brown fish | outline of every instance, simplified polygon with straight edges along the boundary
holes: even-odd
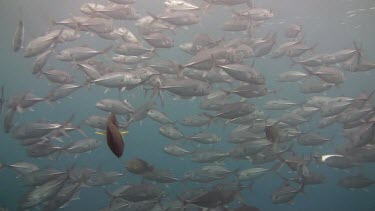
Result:
[[[106,135],[107,143],[112,152],[119,158],[122,156],[124,149],[124,142],[121,133],[119,129],[118,123],[115,115],[112,111],[111,113],[107,120],[106,127]]]
[[[279,130],[274,124],[270,125],[266,125],[264,130],[267,138],[270,142],[274,142],[272,143],[278,142],[280,141],[280,137]]]
[[[139,158],[135,158],[128,161],[126,165],[126,168],[129,172],[140,175],[150,172],[152,172],[154,169],[154,167],[144,160],[143,160]]]

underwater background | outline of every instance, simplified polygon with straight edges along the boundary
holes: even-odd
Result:
[[[366,58],[370,61],[375,61],[375,2],[370,0],[256,0],[255,4],[259,7],[272,9],[276,13],[275,17],[265,23],[259,32],[278,32],[279,37],[289,24],[298,23],[303,27],[304,41],[311,44],[318,43],[315,52],[330,52],[347,48],[353,48],[353,42],[359,43]],[[41,167],[52,167],[58,169],[65,169],[72,165],[119,172],[124,172],[125,176],[119,179],[117,184],[109,185],[106,189],[126,184],[140,183],[141,177],[128,173],[125,169],[126,161],[136,157],[142,158],[154,166],[168,170],[177,178],[182,178],[187,171],[197,168],[202,164],[192,162],[187,158],[172,157],[162,151],[164,146],[176,142],[159,135],[159,124],[147,118],[141,122],[134,123],[128,128],[129,133],[124,138],[125,146],[124,155],[119,159],[112,154],[106,145],[104,136],[97,135],[93,129],[86,126],[81,127],[89,137],[103,140],[103,145],[89,153],[83,153],[77,157],[64,153],[56,159],[28,157],[23,147],[14,138],[0,130],[0,163],[10,164],[23,161],[33,163]],[[24,44],[47,31],[51,26],[51,20],[59,20],[75,15],[80,15],[80,6],[88,1],[78,0],[0,0],[0,85],[4,85],[6,98],[24,91],[30,91],[38,96],[46,96],[53,85],[43,78],[36,78],[31,74],[33,58],[25,58],[19,53],[12,51],[12,40],[19,18],[23,19],[25,27],[25,40]],[[251,191],[245,190],[242,194],[247,203],[266,211],[315,211],[319,210],[362,211],[375,210],[375,185],[362,190],[347,190],[336,185],[338,178],[350,175],[363,174],[375,180],[375,167],[373,163],[367,163],[359,167],[343,171],[334,169],[313,163],[308,167],[324,175],[328,178],[324,184],[306,187],[303,193],[296,196],[293,200],[293,204],[271,204],[271,194],[283,181],[275,174],[271,173],[255,180]],[[98,101],[105,98],[118,98],[118,89],[112,89],[106,93],[103,87],[93,85],[89,88],[82,88],[70,95],[71,99],[67,98],[61,99],[59,103],[50,104],[42,102],[33,106],[33,111],[26,110],[15,115],[14,124],[43,120],[62,122],[74,113],[74,123],[78,124],[90,115],[105,114],[94,106]],[[218,27],[230,16],[233,9],[244,5],[232,7],[215,6],[204,12],[200,12],[201,20],[199,24],[191,26],[187,29],[179,28],[173,36],[175,47],[170,49],[158,49],[158,55],[162,58],[174,60],[182,64],[186,63],[191,57],[177,49],[177,45],[192,40],[195,34],[202,32],[216,39],[224,37],[226,41],[238,36],[238,33],[224,32]],[[315,95],[298,93],[298,83],[276,83],[277,74],[291,69],[290,61],[286,59],[272,59],[266,56],[256,59],[256,68],[265,75],[268,89],[279,90],[276,94],[269,94],[265,96],[247,100],[260,108],[269,100],[276,98],[287,99],[294,102],[301,102]],[[165,105],[161,106],[159,100],[145,95],[141,89],[121,92],[121,97],[137,107],[150,100],[157,102],[157,109],[167,114],[169,118],[176,121],[186,116],[199,113],[200,98],[174,100],[170,95],[165,95]],[[22,197],[30,188],[23,185],[15,172],[4,167],[0,172],[0,207],[16,211]],[[357,96],[362,91],[371,91],[375,89],[375,71],[367,72],[345,72],[345,82],[323,94],[332,97],[346,96],[351,97]],[[100,210],[108,205],[109,198],[101,188],[91,187],[80,190],[80,200],[75,200],[60,210]],[[325,144],[315,149],[320,154],[333,154],[336,147],[345,143],[341,127],[337,124],[318,130],[327,137],[334,137],[334,141]],[[225,142],[234,125],[225,126],[215,122],[210,126],[209,131],[221,137],[221,142],[213,146],[201,146],[208,149],[213,148],[229,151],[233,145]],[[207,184],[195,183],[190,181],[161,185],[171,198],[189,188],[210,186]],[[138,0],[134,5],[144,16],[147,11],[158,13],[163,12],[163,0]],[[92,36],[69,43],[69,46],[87,45],[95,49],[104,49],[111,42]],[[82,78],[81,74],[74,70],[74,65],[50,59],[45,69],[53,68],[67,70],[78,78]],[[244,168],[252,166],[248,161],[225,159],[224,164],[229,169]],[[185,134],[192,134],[203,130],[203,128],[189,128],[179,125],[175,126]],[[319,117],[315,117],[303,126],[303,130],[314,130]],[[117,22],[135,32],[133,21],[115,21]],[[311,149],[295,146],[294,151],[299,154],[304,153],[309,154]],[[274,117],[281,115],[283,111],[266,111],[267,116]],[[70,139],[82,139],[82,134],[72,133]],[[192,148],[191,144],[177,141],[187,148]],[[349,17],[347,11],[355,11],[356,16]],[[92,1],[100,4],[105,1]],[[6,115],[4,110],[1,119]],[[292,69],[302,69],[297,66]]]

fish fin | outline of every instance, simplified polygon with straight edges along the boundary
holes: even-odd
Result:
[[[23,107],[21,105],[17,105],[17,107],[16,108],[18,113],[23,113],[24,111]]]
[[[106,132],[96,131],[95,134],[100,135],[106,135]]]
[[[128,131],[120,131],[120,134],[123,135],[128,134]]]
[[[243,195],[239,192],[239,193],[236,194],[235,197],[239,202],[245,204],[246,202],[246,201]]]
[[[148,11],[147,10],[147,14],[153,18],[153,21],[149,24],[153,24],[155,21],[159,20],[159,16],[158,18],[157,15],[154,14]]]

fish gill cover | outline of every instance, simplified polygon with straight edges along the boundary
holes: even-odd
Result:
[[[157,0],[127,0],[77,1],[38,0],[34,1],[0,1],[1,41],[0,113],[2,124],[0,150],[0,210],[238,210],[254,211],[259,210],[343,210],[375,210],[374,196],[375,128],[374,95],[375,43],[375,5],[372,1],[252,0]]]

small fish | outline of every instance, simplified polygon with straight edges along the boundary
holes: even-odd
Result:
[[[272,203],[274,204],[278,204],[287,203],[294,199],[298,193],[303,192],[304,190],[304,186],[305,184],[303,182],[299,188],[295,188],[288,183],[285,184],[275,190],[272,194]]]
[[[269,141],[274,143],[276,142],[280,142],[280,135],[279,128],[273,124],[271,125],[266,125],[264,130],[266,135],[266,137]]]
[[[16,31],[13,37],[12,48],[13,46],[13,51],[15,52],[19,51],[22,47],[23,42],[24,38],[24,23],[22,19],[23,18],[21,18],[18,23]]]
[[[196,150],[192,151],[189,151],[185,149],[180,147],[177,145],[170,144],[170,145],[165,146],[163,149],[164,152],[168,154],[173,156],[180,157],[190,154],[194,153],[195,151]]]
[[[164,2],[164,6],[167,7],[168,10],[179,11],[188,11],[197,10],[201,9],[199,7],[188,2],[186,2],[182,0],[167,0]]]
[[[296,38],[300,33],[302,29],[303,28],[299,25],[297,24],[293,24],[291,25],[286,29],[285,33],[285,37],[290,38]]]
[[[345,188],[352,189],[358,189],[365,188],[374,184],[375,184],[375,180],[368,178],[363,175],[357,175],[355,176],[348,176],[341,179],[337,182],[337,186],[338,185]]]
[[[4,102],[4,86],[1,86],[0,97],[0,115],[2,113]]]
[[[50,50],[48,50],[38,56],[37,57],[33,65],[33,69],[32,74],[36,74],[38,75],[42,74],[43,71],[42,70],[45,65],[46,64],[49,57],[52,53],[52,51]]]
[[[146,36],[143,36],[143,39],[150,45],[155,48],[170,48],[174,46],[174,40],[171,38],[161,33],[153,33]]]
[[[142,159],[138,158],[136,158],[129,160],[126,164],[126,169],[130,172],[137,175],[140,175],[150,172],[152,172],[154,169],[155,168],[146,161]]]
[[[122,156],[124,149],[124,142],[121,133],[119,129],[117,120],[115,115],[112,111],[111,113],[107,120],[106,129],[106,135],[107,143],[112,152],[119,158]]]
[[[155,109],[152,109],[148,111],[147,114],[151,119],[159,123],[164,124],[174,124],[174,122],[168,118],[166,114]]]
[[[124,4],[125,5],[129,4],[133,4],[137,1],[133,0],[108,0],[116,4]]]
[[[76,154],[87,152],[91,151],[99,147],[101,143],[101,141],[95,139],[87,138],[89,139],[84,139],[74,142],[68,146],[65,150],[66,152]]]
[[[59,52],[57,56],[56,54],[56,59],[60,60],[61,61],[83,61],[89,59],[93,57],[101,54],[105,54],[111,50],[113,46],[109,46],[103,50],[100,51],[92,49],[88,47],[77,47],[67,48]]]
[[[54,102],[67,96],[71,94],[78,89],[82,87],[81,86],[73,84],[63,84],[59,86],[52,89],[45,98],[46,101],[50,103],[50,102]]]
[[[3,123],[3,128],[5,133],[9,133],[13,126],[13,119],[16,109],[17,108],[12,108],[8,110],[4,118]]]
[[[46,34],[42,36],[40,36],[30,41],[26,46],[23,51],[24,55],[24,57],[33,57],[38,55],[46,51],[51,47],[54,47],[60,40],[60,35],[62,34],[63,30],[62,28],[60,31],[53,31]]]

